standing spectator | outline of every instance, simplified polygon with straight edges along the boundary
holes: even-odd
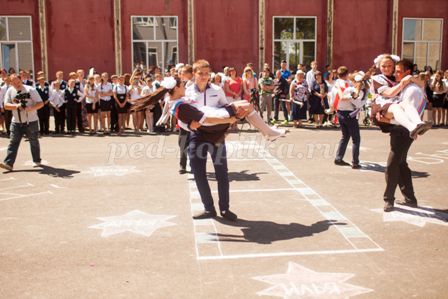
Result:
[[[58,82],[61,90],[65,90],[67,86],[67,82],[63,79],[64,75],[65,74],[61,71],[57,71],[56,74],[56,80],[51,84],[54,84],[54,82]]]
[[[142,89],[140,86],[138,77],[134,77],[129,88],[129,98],[131,105],[134,105],[135,101],[141,97],[141,93]],[[142,128],[143,124],[143,112],[141,111],[133,111],[132,114],[134,130],[134,132],[138,134]]]
[[[147,107],[147,109],[143,112],[145,113],[145,117],[147,128],[147,132],[150,134],[154,134],[154,105],[151,105]],[[153,82],[152,78],[149,76],[145,78],[146,85],[142,88],[141,95],[142,97],[147,96],[153,93],[154,91]]]
[[[279,120],[279,107],[281,103],[281,105],[284,115],[284,123],[282,124],[287,125],[289,122],[288,111],[286,106],[286,102],[285,102],[289,92],[289,86],[288,82],[282,75],[281,71],[279,69],[276,73],[276,77],[274,80],[274,91],[273,89],[274,95],[274,123],[277,123]]]
[[[432,112],[430,113],[428,113],[428,118],[430,118],[435,124],[433,105],[433,91],[431,87],[431,76],[430,72],[426,71],[424,72],[425,76],[425,84],[424,88],[426,97],[428,101],[428,105],[427,110],[430,111]]]
[[[282,60],[281,63],[281,67],[280,69],[281,75],[284,79],[288,81],[290,79],[291,73],[287,68],[287,64],[286,60]]]
[[[307,105],[306,107],[307,98],[309,93],[307,83],[304,78],[305,78],[305,74],[302,70],[298,70],[295,76],[295,80],[291,83],[290,90],[290,99],[292,102],[292,119],[296,128],[302,127],[302,120],[306,119]]]
[[[229,76],[226,81],[224,87],[225,94],[227,98],[228,101],[231,102],[241,100],[241,96],[243,88],[243,83],[241,78],[237,76],[237,73],[235,68],[233,67],[229,67]]]
[[[107,72],[101,73],[101,83],[99,92],[100,100],[100,108],[101,112],[100,125],[103,134],[108,134],[111,122],[111,111],[113,102],[111,98],[113,95],[112,84],[108,82],[109,76]]]
[[[119,132],[118,117],[117,107],[114,99],[112,95],[112,102],[113,102],[111,106],[111,132]],[[114,90],[115,87],[118,83],[118,76],[114,74],[114,75],[111,76],[112,89]]]
[[[327,80],[328,76],[329,77],[331,73],[331,67],[328,63],[327,65],[325,65],[324,71],[322,75],[322,77],[324,81]]]
[[[306,79],[308,86],[310,89],[311,92],[311,88],[314,86],[315,78],[315,74],[317,71],[318,66],[317,61],[312,61],[311,64],[311,68],[306,75]]]
[[[310,107],[310,114],[312,114],[314,118],[315,128],[319,128],[322,127],[324,111],[326,101],[328,106],[327,96],[328,92],[328,87],[322,77],[321,72],[317,71],[315,73],[315,79],[313,87],[311,89],[311,95],[309,99]]]
[[[65,95],[67,122],[67,129],[69,134],[75,134],[76,126],[78,118],[78,104],[82,99],[83,95],[75,86],[75,79],[71,79],[68,81],[68,85],[65,91],[64,97]]]
[[[30,145],[33,162],[33,166],[37,167],[41,165],[40,146],[38,136],[38,119],[37,110],[43,106],[42,100],[36,90],[32,87],[24,85],[20,76],[15,75],[11,75],[11,81],[12,87],[7,90],[4,101],[4,108],[13,112],[13,115],[11,127],[11,139],[7,149],[7,155],[3,163],[0,163],[0,167],[9,171],[12,171],[17,155],[22,137],[25,134],[29,141]],[[19,95],[20,94],[21,99],[18,99]]]
[[[53,88],[50,91],[50,97],[49,101],[51,106],[53,107],[53,111],[55,126],[55,134],[64,134],[65,132],[66,109],[65,94],[65,90],[60,90],[60,82],[56,81],[52,83]]]
[[[260,112],[262,117],[264,109],[268,110],[267,111],[267,120],[269,124],[271,122],[272,110],[272,104],[274,85],[274,81],[270,76],[270,74],[269,69],[264,69],[266,70],[261,73],[261,76],[259,82],[259,86],[261,102],[261,110]]]
[[[118,85],[117,83],[114,87],[114,98],[117,111],[118,115],[118,129],[119,127],[118,135],[119,135],[123,134],[125,127],[126,118],[128,110],[128,106],[127,104],[129,100],[129,95],[128,88],[125,84],[125,79],[123,75],[120,75],[118,81]]]
[[[447,92],[445,97],[443,109],[442,114],[442,121],[443,121],[445,126],[448,126],[448,92]],[[446,69],[444,75],[444,80],[445,86],[447,86],[448,88],[448,69]]]
[[[242,83],[243,89],[243,99],[249,102],[251,102],[252,98],[252,93],[257,90],[257,80],[254,76],[254,72],[253,71],[250,67],[246,67],[244,70],[243,77],[243,85]]]
[[[442,111],[443,110],[445,97],[447,93],[447,87],[443,79],[443,75],[442,71],[437,71],[432,82],[430,86],[433,93],[432,102],[432,110],[434,125],[437,127],[443,124]]]
[[[31,80],[30,72],[27,70],[23,70],[19,72],[21,73],[20,74],[22,79],[23,84],[29,86],[33,87],[35,84],[33,80]]]
[[[87,119],[89,131],[90,135],[96,134],[98,129],[98,118],[99,98],[96,86],[95,85],[95,81],[94,76],[89,76],[86,84],[84,88],[84,93],[86,104]]]
[[[12,111],[4,108],[4,101],[7,90],[11,87],[11,81],[10,76],[6,76],[3,80],[4,80],[3,85],[0,89],[0,102],[2,102],[2,106],[4,119],[4,123],[6,128],[7,135],[10,136],[10,129],[12,118]]]
[[[43,107],[38,110],[39,123],[40,133],[42,135],[48,135],[49,133],[50,106],[49,103],[50,94],[50,90],[49,85],[45,82],[45,78],[42,76],[37,78],[38,82],[36,86],[36,90],[39,94],[43,102]]]

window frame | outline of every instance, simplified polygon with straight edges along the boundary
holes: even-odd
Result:
[[[20,66],[18,44],[22,44],[31,43],[31,62],[32,68],[28,71],[32,71],[32,78],[35,74],[34,47],[32,25],[32,15],[16,15],[12,16],[6,15],[0,15],[0,18],[6,18],[6,40],[0,40],[0,68],[3,69],[5,68],[3,64],[3,59],[2,44],[14,44],[15,48],[15,54],[17,58],[16,64],[13,67],[18,74],[21,69]],[[9,23],[8,18],[28,18],[29,20],[30,40],[10,40],[9,38],[10,34],[9,29]]]
[[[274,71],[275,63],[275,43],[278,42],[299,43],[301,49],[300,53],[299,62],[303,64],[303,42],[314,42],[314,59],[316,59],[317,53],[317,16],[273,16],[272,19],[272,68]],[[275,39],[275,18],[293,18],[294,22],[293,23],[293,39]],[[296,39],[296,19],[314,19],[314,39]],[[287,69],[291,68],[289,64],[289,59],[287,59]]]
[[[177,50],[179,47],[179,26],[176,27],[176,40],[168,39],[166,40],[156,39],[157,35],[156,34],[156,27],[158,26],[156,18],[176,18],[176,24],[179,25],[179,16],[169,15],[149,15],[145,16],[139,15],[131,15],[130,18],[131,44],[131,61],[132,69],[134,66],[134,42],[140,42],[145,44],[145,54],[147,57],[149,48],[148,43],[162,43],[161,63],[162,62],[161,68],[162,74],[165,70],[166,66],[166,61],[165,53],[163,53],[164,43],[176,43]],[[154,39],[150,40],[135,40],[133,36],[133,25],[134,27],[133,18],[154,18],[153,22],[152,27],[154,31]],[[176,54],[176,60],[179,61],[179,51]],[[170,21],[168,21],[167,27],[174,29],[170,25]],[[148,69],[148,60],[146,56],[146,66]]]
[[[429,61],[429,44],[440,44],[439,61],[440,66],[434,66],[434,68],[440,68],[442,64],[443,44],[444,31],[443,33],[444,25],[444,18],[425,18],[407,17],[403,17],[402,22],[402,35],[401,52],[400,54],[403,58],[404,44],[407,43],[412,43],[414,47],[413,50],[413,64],[416,60],[416,50],[417,44],[426,44],[426,49],[425,66],[427,66]],[[405,35],[405,21],[410,20],[422,21],[421,30],[422,36],[422,40],[408,40],[404,39]],[[439,41],[431,40],[423,40],[424,27],[425,21],[441,21],[441,26],[440,39]],[[423,65],[418,67],[424,67]]]

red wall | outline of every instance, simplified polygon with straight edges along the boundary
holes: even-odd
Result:
[[[86,70],[93,65],[100,72],[106,71],[110,73],[115,72],[113,8],[113,1],[107,0],[83,1],[84,5],[80,5],[80,1],[66,0],[46,0],[47,29],[47,38],[49,78],[54,78],[56,70],[63,70],[66,78],[69,71],[75,71],[80,68]]]
[[[350,70],[359,69],[367,69],[373,65],[373,59],[382,53],[390,52],[392,40],[391,34],[392,12],[392,0],[364,0],[360,1],[354,0],[336,0],[334,3],[333,68],[343,65],[347,66]]]
[[[424,18],[444,18],[443,25],[444,25],[443,29],[442,52],[442,69],[448,69],[448,23],[448,0],[433,0],[429,1],[413,0],[401,0],[399,4],[399,16],[398,39],[398,53],[402,54],[401,53],[402,43],[402,36],[403,18],[407,17]],[[424,66],[419,66],[420,70]]]
[[[272,59],[273,51],[273,16],[310,16],[317,17],[317,26],[316,30],[317,34],[316,59],[320,68],[326,64],[326,59],[327,39],[326,35],[327,19],[327,0],[300,1],[280,0],[266,0],[266,6],[265,10],[266,14],[265,19],[266,36],[265,41],[265,61],[269,63],[272,67],[273,63]]]
[[[179,61],[182,62],[186,62],[188,58],[188,48],[187,43],[188,39],[187,8],[187,1],[181,0],[162,0],[136,1],[122,0],[121,5],[122,13],[121,17],[122,25],[122,56],[123,72],[131,72],[132,68],[132,56],[131,33],[131,16],[178,16],[178,27]]]
[[[11,16],[19,15],[22,16],[32,16],[32,28],[34,60],[34,67],[35,72],[41,71],[42,66],[40,40],[39,18],[38,9],[38,2],[35,0],[12,0],[4,1],[2,0],[0,6],[0,15]]]
[[[229,0],[223,1],[195,0],[195,58],[208,60],[215,71],[222,71],[223,66],[235,66],[240,77],[245,63],[252,62],[256,68],[258,64],[258,0]]]

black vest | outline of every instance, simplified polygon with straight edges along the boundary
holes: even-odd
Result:
[[[68,88],[64,90],[64,96],[67,103],[67,105],[72,106],[70,105],[74,105],[78,102],[76,102],[79,98],[78,94],[78,90],[79,89],[75,88],[70,92]]]
[[[41,98],[43,101],[47,101],[48,100],[50,95],[49,94],[49,87],[46,83],[43,88],[39,85],[36,86],[36,90],[39,94]]]

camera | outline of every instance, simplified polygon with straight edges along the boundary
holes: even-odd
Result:
[[[19,103],[22,108],[26,108],[27,104],[27,101],[30,97],[30,93],[21,93],[19,92],[15,98],[16,103]]]

